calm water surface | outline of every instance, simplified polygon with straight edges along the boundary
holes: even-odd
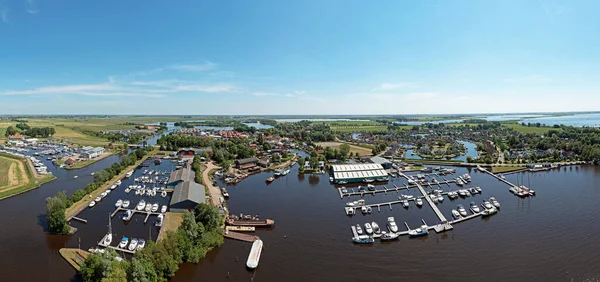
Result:
[[[501,212],[486,220],[475,219],[455,225],[454,231],[411,240],[405,237],[395,242],[384,244],[377,242],[370,247],[351,244],[350,225],[374,221],[383,227],[388,216],[394,216],[401,229],[404,222],[415,228],[423,218],[428,224],[435,224],[437,219],[429,207],[403,209],[397,205],[366,216],[347,217],[343,212],[344,202],[328,182],[328,175],[297,175],[297,165],[288,176],[280,178],[269,185],[265,183],[268,173],[253,175],[236,186],[227,187],[232,197],[227,203],[233,213],[251,213],[277,220],[274,228],[255,232],[263,239],[265,245],[258,269],[253,272],[245,270],[245,263],[251,244],[227,240],[223,246],[210,252],[200,264],[183,264],[173,281],[250,281],[253,276],[255,281],[389,281],[393,279],[405,279],[463,281],[578,281],[600,278],[600,247],[596,239],[600,234],[597,206],[600,201],[600,168],[592,166],[567,167],[556,171],[506,176],[511,181],[529,183],[539,193],[535,198],[520,199],[509,193],[507,186],[487,175],[472,171],[473,184],[483,188],[483,195],[455,201],[445,200],[439,207],[448,218],[458,203],[467,206],[471,200],[481,204],[482,199],[494,196],[502,203]],[[107,218],[117,198],[135,198],[134,194],[125,195],[122,188],[113,193],[98,206],[80,215],[90,220],[87,225],[74,223],[80,230],[73,236],[58,236],[45,234],[45,199],[64,189],[70,194],[92,180],[90,174],[119,160],[119,156],[112,156],[78,172],[48,168],[60,178],[35,190],[0,202],[0,224],[6,230],[0,233],[0,281],[66,281],[74,279],[75,271],[57,254],[61,247],[77,247],[81,237],[81,248],[89,248],[106,233]],[[148,236],[156,237],[156,230],[149,224],[143,225],[141,216],[125,227],[117,217],[111,221],[117,236],[141,237]],[[364,196],[369,204],[395,200],[399,193]],[[394,178],[387,185],[403,185],[404,179]],[[160,169],[168,169],[171,164],[164,161]],[[467,169],[459,168],[458,174],[466,173]],[[418,190],[403,193],[418,195]],[[456,189],[445,185],[444,189]]]

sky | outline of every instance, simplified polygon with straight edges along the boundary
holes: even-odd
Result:
[[[65,0],[0,0],[0,114],[170,114],[174,115],[359,114],[436,114],[589,111],[600,111],[600,35],[600,1],[507,0],[407,1],[304,0],[200,1],[111,0],[95,1]]]

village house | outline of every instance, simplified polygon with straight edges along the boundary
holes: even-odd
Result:
[[[256,157],[250,157],[252,158],[240,159],[239,159],[235,161],[235,165],[238,169],[245,170],[251,169],[257,166],[258,160]]]

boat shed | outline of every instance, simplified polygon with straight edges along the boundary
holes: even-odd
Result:
[[[212,153],[212,148],[208,147],[203,147],[205,148],[184,148],[180,149],[177,153],[178,156],[189,156],[200,155],[204,153],[208,154],[206,155],[211,155]]]
[[[331,165],[331,171],[334,179],[334,183],[339,183],[340,181],[344,181],[348,183],[356,183],[370,181],[370,180],[377,181],[383,181],[387,180],[387,173],[381,164],[369,163],[367,164],[355,164]]]
[[[182,182],[189,181],[194,181],[195,179],[195,174],[192,169],[191,169],[187,166],[180,169],[172,171],[169,177],[169,179],[167,183],[167,187],[172,187],[177,185]]]
[[[392,163],[388,160],[384,158],[377,156],[370,158],[370,161],[376,164],[380,164],[384,169],[391,169],[392,167]]]
[[[195,208],[198,204],[206,202],[205,190],[204,186],[193,181],[185,181],[179,183],[175,186],[173,194],[169,205],[170,211],[175,212],[182,212],[186,210],[191,210]]]

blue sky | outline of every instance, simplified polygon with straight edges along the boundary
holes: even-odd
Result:
[[[500,1],[362,1],[344,0],[262,1],[154,1],[120,0],[82,1],[0,0],[0,101],[2,114],[415,114],[566,111],[600,110],[599,1],[504,0]]]

